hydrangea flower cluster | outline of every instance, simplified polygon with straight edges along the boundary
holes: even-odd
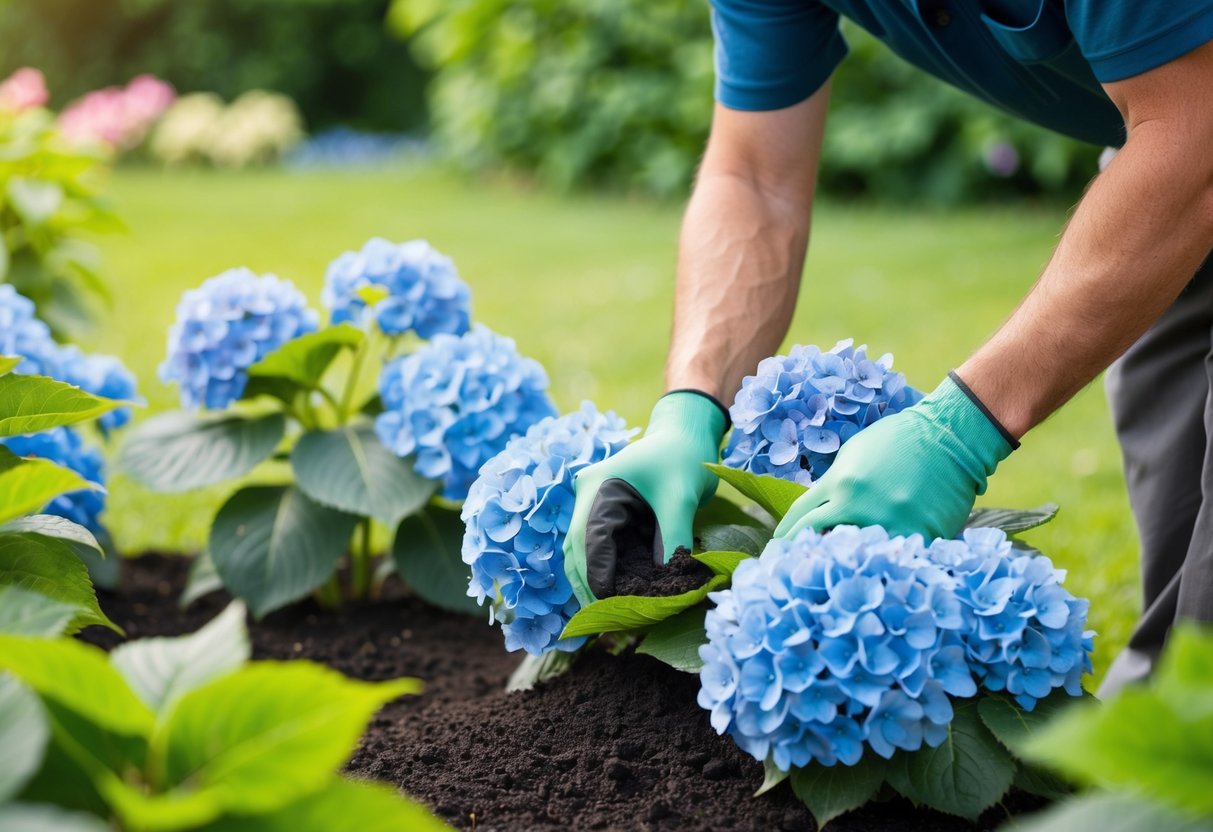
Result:
[[[171,85],[153,76],[144,74],[132,79],[126,87],[109,87],[91,92],[66,107],[59,118],[59,128],[67,138],[80,142],[97,142],[114,149],[129,149],[139,144],[156,121],[175,100],[176,92]]]
[[[903,374],[891,371],[893,357],[887,354],[875,360],[867,358],[866,346],[854,347],[848,338],[826,353],[815,346],[794,346],[788,355],[770,357],[759,363],[756,375],[745,378],[730,410],[734,428],[722,463],[757,474],[768,474],[808,486],[821,477],[829,467],[842,444],[860,430],[884,416],[901,411],[923,398],[920,392],[906,385]]]
[[[72,345],[61,345],[54,341],[49,327],[37,317],[33,302],[15,291],[11,285],[1,284],[0,289],[0,355],[21,356],[23,360],[16,368],[17,373],[45,375],[76,386],[95,395],[120,400],[133,400],[137,398],[137,383],[134,375],[114,356],[84,353]],[[131,416],[130,408],[120,408],[100,416],[97,423],[103,434],[127,424]]]
[[[734,573],[732,588],[711,595],[717,606],[708,612],[705,623],[709,643],[702,646],[700,705],[711,712],[711,724],[720,733],[729,732],[743,750],[786,771],[810,763],[855,765],[867,746],[886,759],[898,748],[910,751],[944,742],[953,713],[948,695],[969,697],[977,690],[963,647],[964,614],[953,590],[956,582],[945,569],[928,559],[920,537],[891,537],[881,528],[840,527],[824,535],[806,529],[793,539],[773,539],[758,559],[744,561]]]
[[[1082,676],[1092,671],[1093,632],[1085,629],[1089,600],[1077,598],[1062,586],[1065,570],[1055,569],[1049,557],[1015,550],[1005,534],[996,528],[966,529],[961,540],[936,540],[928,553],[958,579],[957,594],[969,619],[965,639],[968,661],[981,685],[991,691],[1008,691],[1025,710],[1032,710],[1039,699],[1062,687],[1072,696],[1082,695]]]
[[[541,364],[518,354],[514,341],[479,325],[461,336],[441,334],[411,354],[388,363],[380,375],[379,391],[385,411],[376,418],[375,430],[382,443],[401,457],[415,455],[415,470],[423,476],[441,482],[443,496],[454,501],[464,499],[482,464],[504,449],[509,440],[556,411],[546,392],[548,378]]]
[[[490,605],[490,621],[501,620],[507,649],[539,655],[555,650],[573,651],[585,643],[585,638],[561,640],[557,638],[579,606],[564,572],[563,546],[573,512],[575,475],[582,469],[619,452],[634,434],[614,412],[601,413],[586,401],[578,411],[559,417],[547,417],[529,428],[524,436],[513,438],[501,452],[485,463],[470,489],[461,514],[466,526],[462,549],[463,560],[472,568],[468,595]]]
[[[29,109],[45,106],[50,98],[43,73],[35,68],[21,67],[0,84],[0,111],[10,113],[20,113]]]
[[[395,244],[380,238],[372,238],[357,252],[345,252],[329,265],[322,297],[323,303],[331,310],[333,323],[351,321],[361,327],[373,319],[387,335],[398,335],[412,331],[427,340],[440,333],[460,335],[467,331],[470,323],[470,289],[460,278],[451,259],[440,253],[423,240]],[[369,287],[382,287],[387,295],[369,306],[361,293]]]
[[[223,409],[241,397],[247,384],[249,367],[289,341],[317,329],[319,315],[308,307],[305,296],[289,281],[273,275],[258,276],[246,268],[236,268],[209,279],[199,287],[185,292],[177,308],[177,318],[168,335],[168,356],[159,369],[160,380],[179,384],[182,407]]]
[[[98,449],[85,443],[77,432],[67,427],[56,427],[34,434],[0,438],[0,443],[18,456],[43,458],[73,470],[86,480],[104,486],[105,478],[103,457]],[[102,531],[99,516],[105,507],[104,492],[86,490],[61,495],[49,503],[43,512],[66,518],[94,532]]]
[[[855,765],[867,748],[887,759],[898,749],[910,751],[944,742],[953,713],[950,697],[974,696],[980,683],[989,690],[1010,690],[1027,710],[1056,686],[1080,694],[1080,677],[1089,668],[1090,634],[1083,632],[1087,606],[1060,587],[1061,576],[1044,556],[1014,555],[1004,533],[993,529],[970,531],[963,540],[924,545],[920,536],[891,537],[882,529],[843,526],[822,535],[807,529],[791,540],[773,539],[758,559],[744,561],[734,574],[732,588],[710,595],[716,606],[705,618],[708,644],[702,646],[700,705],[711,712],[711,723],[719,733],[729,732],[743,750],[786,771],[810,763]]]

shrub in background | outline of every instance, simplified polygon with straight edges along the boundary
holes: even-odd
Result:
[[[130,150],[141,144],[153,125],[173,102],[177,94],[172,86],[150,75],[144,74],[136,77],[124,87],[115,86],[93,91],[66,106],[59,117],[59,128],[65,137],[75,142],[99,144],[110,150]]]
[[[263,90],[253,90],[243,94],[228,106],[213,93],[194,93],[182,97],[168,110],[152,136],[150,148],[153,157],[164,164],[175,166],[193,162],[205,162],[219,167],[238,168],[275,162],[291,151],[305,136],[302,118],[294,102],[286,96]]]

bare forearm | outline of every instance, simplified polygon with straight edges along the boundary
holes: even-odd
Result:
[[[697,388],[726,401],[731,400],[745,374],[752,371],[761,359],[775,353],[788,328],[795,305],[807,242],[808,216],[802,204],[781,201],[743,178],[728,174],[712,174],[701,177],[686,213],[680,243],[673,336],[667,366],[668,389]]]
[[[1061,406],[1134,342],[1177,297],[1213,246],[1213,167],[1207,162],[1207,137],[1181,132],[1163,121],[1137,126],[1123,150],[1085,195],[1038,283],[1013,316],[991,340],[958,371],[1001,422],[1018,437]]]

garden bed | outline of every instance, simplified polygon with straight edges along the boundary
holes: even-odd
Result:
[[[406,595],[399,584],[390,580],[380,601],[328,614],[309,603],[299,604],[250,625],[255,659],[305,658],[328,664],[351,676],[375,681],[407,675],[423,678],[426,692],[391,703],[376,717],[348,768],[351,773],[392,783],[427,803],[456,828],[484,830],[614,829],[743,830],[810,830],[814,824],[786,784],[758,800],[751,797],[762,781],[762,769],[728,738],[715,735],[695,701],[698,680],[644,656],[589,653],[566,675],[527,692],[504,693],[505,681],[521,657],[503,651],[500,632],[475,619],[442,612]],[[198,628],[225,606],[227,597],[214,592],[181,612],[176,600],[185,581],[186,559],[150,555],[125,562],[122,592],[99,592],[103,609],[132,638],[186,633]],[[872,805],[834,821],[830,830],[968,830],[974,828],[962,820],[917,809],[900,798]],[[1012,812],[1034,809],[1041,802],[1015,795],[985,814],[977,828],[993,829]],[[122,640],[112,633],[95,627],[84,632],[84,639],[108,648]]]

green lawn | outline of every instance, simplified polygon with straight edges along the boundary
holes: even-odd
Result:
[[[587,397],[639,424],[662,389],[661,371],[668,332],[679,208],[618,199],[564,198],[498,185],[481,185],[430,172],[357,173],[164,173],[131,169],[115,175],[112,196],[131,233],[102,240],[107,270],[115,283],[115,311],[89,346],[121,355],[141,378],[151,410],[172,405],[175,393],[155,379],[179,293],[227,267],[243,266],[292,278],[317,303],[328,260],[374,235],[400,240],[423,237],[454,258],[474,293],[474,316],[517,340],[522,350],[547,366],[558,405],[568,409]],[[830,346],[839,338],[853,337],[879,352],[892,351],[913,384],[928,389],[978,345],[1010,311],[1043,265],[1063,219],[1061,212],[978,208],[962,213],[936,214],[828,205],[818,212],[806,282],[789,341]],[[1137,608],[1136,543],[1102,388],[1094,384],[1060,414],[1032,433],[996,477],[984,502],[1017,507],[1056,501],[1064,507],[1059,519],[1030,538],[1070,572],[1069,587],[1093,598],[1092,626],[1099,630],[1097,670],[1101,671],[1127,636]],[[109,517],[118,544],[130,553],[150,548],[197,551],[220,492],[178,497],[150,496],[119,476],[112,480]]]

